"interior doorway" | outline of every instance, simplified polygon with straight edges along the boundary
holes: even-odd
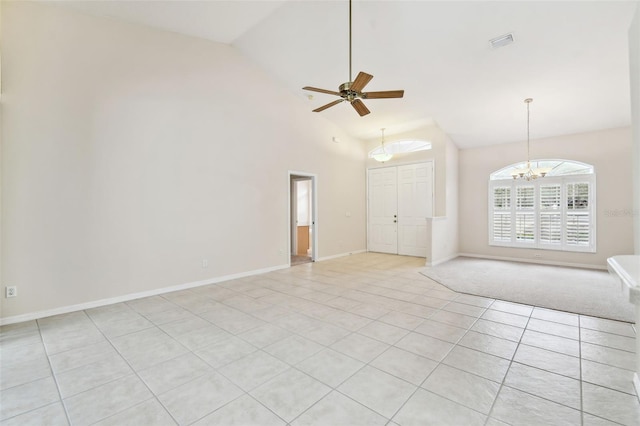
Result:
[[[289,245],[290,265],[292,266],[315,261],[317,249],[316,234],[316,175],[299,172],[289,172]]]
[[[426,218],[433,217],[433,191],[434,173],[433,162],[428,162],[398,166],[382,167],[368,170],[368,251],[423,257],[427,256],[427,225]]]

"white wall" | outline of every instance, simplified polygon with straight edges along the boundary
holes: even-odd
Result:
[[[446,221],[440,238],[435,239],[435,242],[438,246],[438,257],[434,258],[436,262],[450,259],[454,257],[459,253],[459,181],[458,177],[459,173],[459,149],[453,142],[449,140],[446,146]]]
[[[633,154],[634,208],[634,236],[635,254],[640,254],[640,5],[637,5],[633,21],[629,31],[630,84],[631,94],[632,129],[633,137]]]
[[[388,135],[385,136],[385,146],[399,140],[418,140],[432,142],[432,149],[413,153],[399,154],[394,155],[391,160],[384,163],[380,163],[373,159],[368,157],[368,153],[380,145],[381,141],[381,137],[366,141],[366,146],[367,160],[366,164],[367,168],[371,168],[391,166],[421,162],[432,160],[434,161],[434,173],[435,177],[434,186],[434,216],[442,216],[446,215],[446,194],[447,190],[446,185],[446,149],[447,143],[451,139],[436,125],[422,127],[410,132]]]
[[[426,266],[434,266],[456,257],[459,249],[458,220],[458,163],[459,151],[457,147],[451,140],[447,140],[445,150],[446,156],[445,160],[446,166],[446,216],[438,216],[431,219],[427,220],[427,229],[428,241]]]
[[[318,174],[318,204],[319,258],[365,249],[365,152],[360,141],[351,139],[288,92],[284,91],[230,46],[72,12],[47,5],[3,1],[2,26],[3,125],[2,190],[2,284],[18,286],[18,298],[2,299],[2,318],[10,317],[287,264],[288,170]],[[331,142],[332,135],[340,138],[341,144]],[[209,260],[208,268],[201,267],[203,258]]]
[[[392,166],[433,160],[435,177],[434,188],[434,218],[428,220],[427,239],[427,264],[436,264],[456,256],[458,249],[458,148],[448,136],[436,125],[430,125],[408,133],[395,134],[385,137],[385,144],[389,144],[399,140],[407,140],[411,139],[432,142],[431,150],[396,155],[389,161],[382,164],[368,157],[367,162],[367,168]],[[380,138],[367,141],[367,153],[380,145]]]
[[[460,234],[460,252],[464,254],[510,258],[532,261],[535,253],[542,256],[534,260],[605,268],[607,258],[617,254],[630,254],[633,250],[633,227],[631,211],[633,207],[632,192],[631,129],[627,127],[580,134],[569,135],[531,141],[531,159],[565,159],[581,161],[595,166],[597,185],[597,253],[575,253],[547,250],[535,250],[488,246],[488,181],[490,173],[506,166],[526,159],[526,142],[521,142],[460,151],[460,204],[459,208]]]

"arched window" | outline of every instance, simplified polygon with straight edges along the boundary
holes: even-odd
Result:
[[[388,143],[385,143],[384,148],[385,152],[391,154],[395,154],[415,152],[425,150],[429,150],[432,148],[432,144],[426,141],[412,140],[401,140]],[[373,156],[377,154],[382,153],[382,148],[383,147],[379,146],[369,152],[369,158],[373,158]]]
[[[596,252],[596,216],[595,172],[593,165],[567,160],[533,160],[530,165],[534,169],[543,169],[547,171],[546,176],[528,181],[524,179],[514,178],[514,170],[525,167],[526,163],[513,164],[491,173],[489,179],[489,244],[495,246],[589,252]]]
[[[564,160],[536,160],[531,162],[532,168],[539,169],[545,169],[549,170],[546,175],[546,177],[590,174],[594,174],[594,167],[588,164],[574,161]],[[522,169],[526,167],[526,162],[513,164],[494,172],[490,176],[490,180],[511,179],[513,178],[513,171],[517,169]]]

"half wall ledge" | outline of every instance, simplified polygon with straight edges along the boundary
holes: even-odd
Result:
[[[608,258],[607,263],[608,269],[611,274],[618,277],[621,283],[620,290],[629,294],[629,301],[635,305],[636,315],[635,319],[636,327],[640,324],[640,255],[620,255]],[[637,396],[640,400],[640,340],[636,332],[636,369],[633,381]]]

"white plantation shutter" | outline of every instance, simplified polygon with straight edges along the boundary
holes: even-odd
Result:
[[[531,243],[535,242],[535,212],[534,208],[535,200],[535,186],[516,186],[516,208],[515,221],[516,241]]]
[[[496,187],[493,191],[493,228],[492,237],[494,241],[511,241],[511,187]]]
[[[562,242],[562,218],[560,213],[544,213],[540,212],[540,242],[543,244],[560,245]]]
[[[546,177],[534,181],[512,180],[498,180],[490,181],[489,190],[489,244],[500,246],[575,251],[595,252],[595,174],[591,175]]]
[[[574,214],[567,214],[567,223],[566,227],[567,233],[566,237],[567,241],[567,245],[584,246],[589,246],[590,240],[590,223],[588,214],[581,214],[578,213]]]
[[[533,210],[534,206],[534,186],[516,186],[516,209],[521,211],[522,210]]]
[[[516,213],[516,240],[519,242],[529,242],[533,243],[535,240],[535,217],[534,213]]]
[[[511,205],[511,187],[495,187],[494,190],[494,200],[493,205],[495,210],[505,210],[510,211]]]
[[[566,244],[569,246],[576,246],[589,247],[591,239],[591,227],[590,198],[589,183],[584,182],[568,183],[566,189],[567,194],[566,215]]]
[[[507,212],[497,212],[494,214],[493,225],[493,241],[504,241],[506,242],[511,241],[512,236],[511,233],[511,211]]]
[[[539,217],[540,227],[539,238],[541,244],[547,244],[559,246],[562,242],[562,196],[560,183],[553,185],[540,185],[539,206]]]

